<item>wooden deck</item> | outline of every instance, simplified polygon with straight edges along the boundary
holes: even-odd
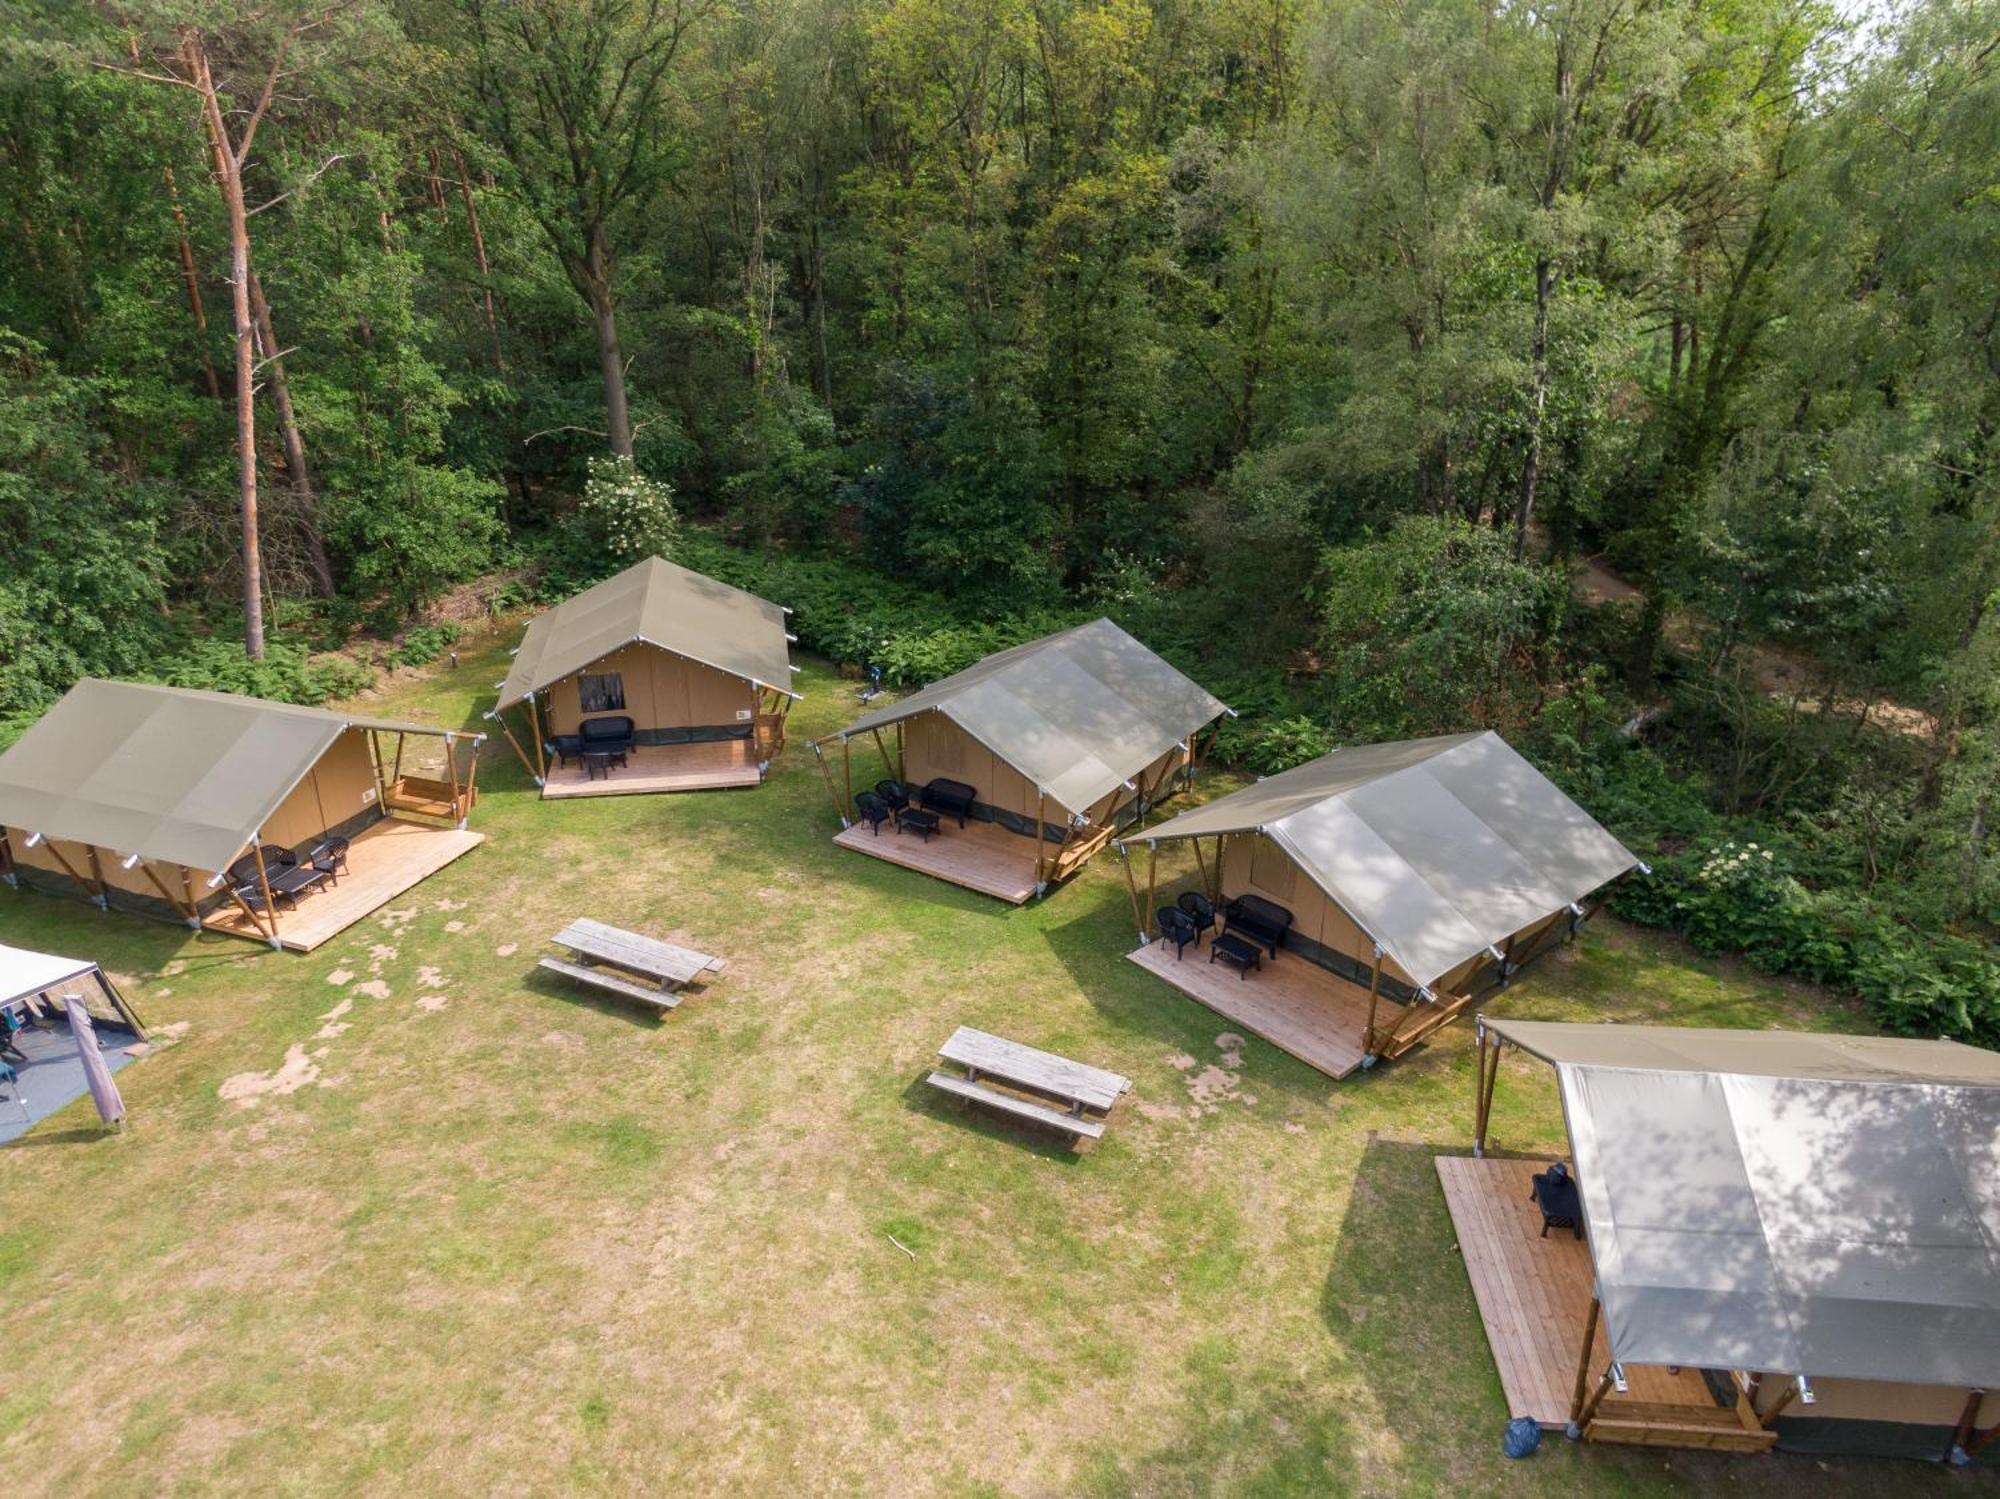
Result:
[[[926,841],[915,834],[899,834],[886,823],[877,836],[863,822],[847,829],[833,839],[839,846],[891,862],[1017,905],[1035,897],[1035,840],[992,823],[972,820],[961,830],[955,820],[941,818],[941,828]]]
[[[287,905],[277,912],[278,937],[285,950],[312,951],[484,841],[484,834],[389,818],[379,821],[352,839],[347,869],[336,884],[324,884],[300,898],[296,911]],[[258,940],[268,940],[233,902],[210,913],[203,923],[209,929]]]
[[[1538,1160],[1439,1157],[1435,1163],[1512,1418],[1529,1416],[1545,1428],[1562,1429],[1569,1421],[1582,1337],[1594,1284],[1588,1245],[1564,1228],[1540,1238],[1542,1219],[1531,1199],[1531,1177],[1550,1163]],[[1619,1427],[1621,1413],[1652,1415],[1662,1408],[1683,1411],[1685,1428],[1715,1426],[1719,1435],[1747,1436],[1730,1412],[1716,1406],[1699,1373],[1633,1365],[1627,1367],[1628,1394],[1607,1393],[1595,1424]],[[1611,1355],[1601,1324],[1590,1364],[1590,1379],[1599,1379]],[[1718,1441],[1687,1441],[1681,1445],[1737,1445]],[[1598,1439],[1631,1440],[1607,1430]]]
[[[626,767],[612,766],[606,775],[591,779],[580,761],[559,768],[550,764],[542,794],[546,798],[607,796],[751,787],[761,783],[762,774],[751,743],[745,739],[669,745],[643,745],[628,753]]]
[[[1189,947],[1178,961],[1171,944],[1156,941],[1127,955],[1132,961],[1236,1024],[1334,1078],[1345,1078],[1360,1067],[1363,1057],[1362,1043],[1368,1016],[1368,991],[1295,954],[1282,952],[1275,961],[1266,955],[1262,965],[1245,978],[1225,963],[1210,963],[1208,945]],[[1378,1031],[1394,1024],[1403,1008],[1384,998],[1377,1014]]]

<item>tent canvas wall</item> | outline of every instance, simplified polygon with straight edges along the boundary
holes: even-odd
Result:
[[[482,737],[221,693],[88,679],[79,683],[0,757],[0,866],[11,881],[63,893],[82,892],[99,905],[237,931],[242,910],[218,873],[253,848],[301,852],[327,835],[356,839],[393,812],[428,813],[463,825],[475,798],[476,748]],[[440,778],[405,773],[403,742],[410,735],[442,740],[444,773]],[[251,920],[256,934],[275,941],[281,916],[268,912]],[[475,751],[461,770],[457,745],[469,740]],[[462,834],[451,846],[463,852],[478,836]]]
[[[490,717],[501,724],[524,766],[548,795],[554,793],[557,736],[574,736],[584,720],[616,716],[632,719],[636,743],[645,749],[743,742],[756,772],[746,777],[723,775],[714,784],[753,783],[782,746],[785,720],[794,699],[784,610],[768,601],[658,558],[647,559],[554,607],[530,622]],[[629,774],[616,784],[607,773],[602,791],[666,789],[703,784],[701,777],[660,775],[655,785]],[[694,761],[656,755],[641,757],[661,766]],[[509,712],[520,718],[524,734],[516,737]]]

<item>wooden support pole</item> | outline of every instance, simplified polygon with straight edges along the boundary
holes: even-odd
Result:
[[[1145,947],[1149,941],[1149,917],[1141,902],[1132,868],[1127,846],[1121,842],[1118,849],[1133,909],[1139,948]]]
[[[884,769],[890,776],[895,776],[895,767],[890,757],[884,742],[879,728],[871,728],[870,732],[883,764]],[[900,776],[895,777],[900,783]]]
[[[377,806],[385,811],[388,794],[388,786],[378,730],[370,729],[368,733],[371,760],[377,792]]]
[[[1601,1302],[1594,1293],[1590,1300],[1575,1375],[1571,1405],[1571,1422],[1580,1424],[1585,1399],[1589,1368],[1601,1311]]]
[[[1214,884],[1209,893],[1210,902],[1219,906],[1222,901],[1226,878],[1225,867],[1226,845],[1226,834],[1218,833],[1216,837],[1216,849],[1213,873]]]
[[[1968,1398],[1954,1433],[1953,1449],[1969,1454],[1972,1450],[1968,1445],[1976,1428],[1978,1415],[1985,1393],[1983,1389],[1975,1388],[1968,1391]]]
[[[248,906],[234,885],[229,885],[230,896],[250,922],[254,930],[269,940],[275,941],[275,934],[267,928],[262,918]]]
[[[1148,849],[1148,874],[1146,900],[1143,910],[1147,923],[1151,921],[1155,908],[1155,899],[1157,864],[1157,845],[1149,840],[1147,845]]]
[[[479,754],[483,736],[475,735],[472,739],[468,759],[467,773],[464,788],[464,792],[467,814],[476,802],[476,779],[478,770]],[[461,826],[465,823],[462,817]]]
[[[529,727],[535,752],[536,773],[539,781],[545,784],[547,773],[544,727],[538,701],[533,693],[525,701]]]
[[[1374,945],[1367,1018],[1364,1030],[1362,1049],[1365,1064],[1376,1055],[1376,1021],[1379,1002],[1383,949],[1378,945]]]
[[[1200,837],[1190,839],[1197,863],[1201,890],[1205,897],[1209,898],[1210,880],[1206,861],[1202,853]]]
[[[43,845],[65,872],[88,893],[91,889],[91,881],[77,870],[60,851],[55,840],[45,838]]]
[[[200,902],[194,887],[191,871],[186,865],[178,866],[183,890],[189,911],[191,923],[198,927],[200,923]]]
[[[275,902],[269,885],[267,869],[261,842],[260,829],[253,847],[257,864],[259,883],[264,906],[269,922],[269,939],[274,947],[279,946],[278,917]]]
[[[1476,1157],[1483,1157],[1490,1131],[1492,1105],[1497,1086],[1503,1042],[1486,1030],[1482,1019],[1479,1026],[1480,1035],[1478,1056],[1481,1064],[1481,1073],[1478,1083],[1474,1152]]]
[[[896,752],[896,772],[899,782],[906,781],[906,745],[903,720],[898,720],[895,726]]]
[[[843,756],[843,789],[845,794],[842,806],[844,818],[854,807],[852,784],[851,755],[851,742],[844,735],[840,740]]]
[[[1796,1380],[1786,1383],[1770,1410],[1760,1415],[1760,1423],[1764,1430],[1771,1429],[1776,1420],[1797,1396],[1799,1392]]]
[[[1038,892],[1046,886],[1046,826],[1045,822],[1046,792],[1038,787],[1036,822],[1036,844],[1037,850],[1035,877]]]
[[[401,768],[407,735],[399,731],[396,737],[396,746],[393,769],[390,778],[390,782],[392,786],[401,780]]]
[[[98,893],[95,898],[101,909],[109,911],[109,885],[104,873],[100,850],[96,844],[85,845],[93,878],[98,888]]]
[[[1977,1455],[2000,1438],[2000,1422],[1996,1422],[1993,1426],[1971,1434],[1964,1446],[1968,1456]]]
[[[108,1005],[114,1014],[120,1015],[142,1040],[147,1038],[147,1028],[144,1020],[135,1007],[114,987],[101,967],[93,968],[93,973]]]
[[[833,783],[830,767],[827,763],[822,742],[814,741],[811,746],[836,813],[844,831],[852,825],[845,809],[841,806],[839,794]]]
[[[1571,1424],[1574,1435],[1580,1438],[1587,1434],[1588,1427],[1602,1401],[1613,1385],[1615,1364],[1610,1363],[1587,1401],[1573,1419]]]
[[[184,909],[179,901],[168,889],[148,862],[142,860],[138,866],[140,870],[161,894],[168,904],[186,919],[194,920],[194,913],[191,907]]]
[[[446,763],[450,805],[453,817],[462,829],[465,821],[465,810],[460,804],[459,780],[454,735],[448,732],[444,736],[444,755]]]
[[[536,765],[530,761],[525,751],[513,733],[503,715],[496,713],[495,717],[505,737],[525,770],[538,784],[542,784],[542,778],[537,772]]]

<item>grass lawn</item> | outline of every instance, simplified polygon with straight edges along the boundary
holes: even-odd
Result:
[[[120,1075],[131,1125],[109,1138],[80,1101],[0,1156],[0,1282],[8,1331],[0,1390],[0,1466],[10,1493],[1379,1494],[1943,1494],[1983,1480],[1909,1464],[1545,1446],[1529,1463],[1500,1458],[1504,1405],[1431,1162],[1470,1147],[1471,1026],[1456,1026],[1404,1061],[1335,1086],[1122,962],[1132,917],[1114,855],[1038,906],[1016,910],[830,845],[836,822],[806,742],[854,712],[852,685],[811,663],[788,754],[760,790],[541,803],[503,741],[485,746],[479,849],[309,957],[0,889],[3,940],[100,958],[173,1043]],[[1852,1011],[1605,921],[1517,983],[1502,1003],[1514,1015],[1857,1029]],[[1136,1086],[1101,1146],[1081,1158],[930,1098],[920,1081],[937,1045],[962,1021],[1129,1074]],[[544,936],[583,913],[728,956],[728,975],[660,1021],[535,975]],[[473,724],[506,660],[498,641],[371,697],[369,711]],[[1551,1073],[1511,1054],[1495,1110],[1497,1144],[1554,1148],[1562,1138]]]

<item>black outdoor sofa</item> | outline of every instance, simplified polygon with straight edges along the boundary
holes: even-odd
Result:
[[[1225,933],[1242,935],[1266,949],[1274,960],[1295,918],[1293,912],[1255,895],[1244,894],[1226,903],[1222,911]]]
[[[976,801],[977,793],[975,788],[967,784],[947,778],[935,778],[926,784],[917,795],[922,809],[957,818],[960,828],[966,827],[967,819]]]

